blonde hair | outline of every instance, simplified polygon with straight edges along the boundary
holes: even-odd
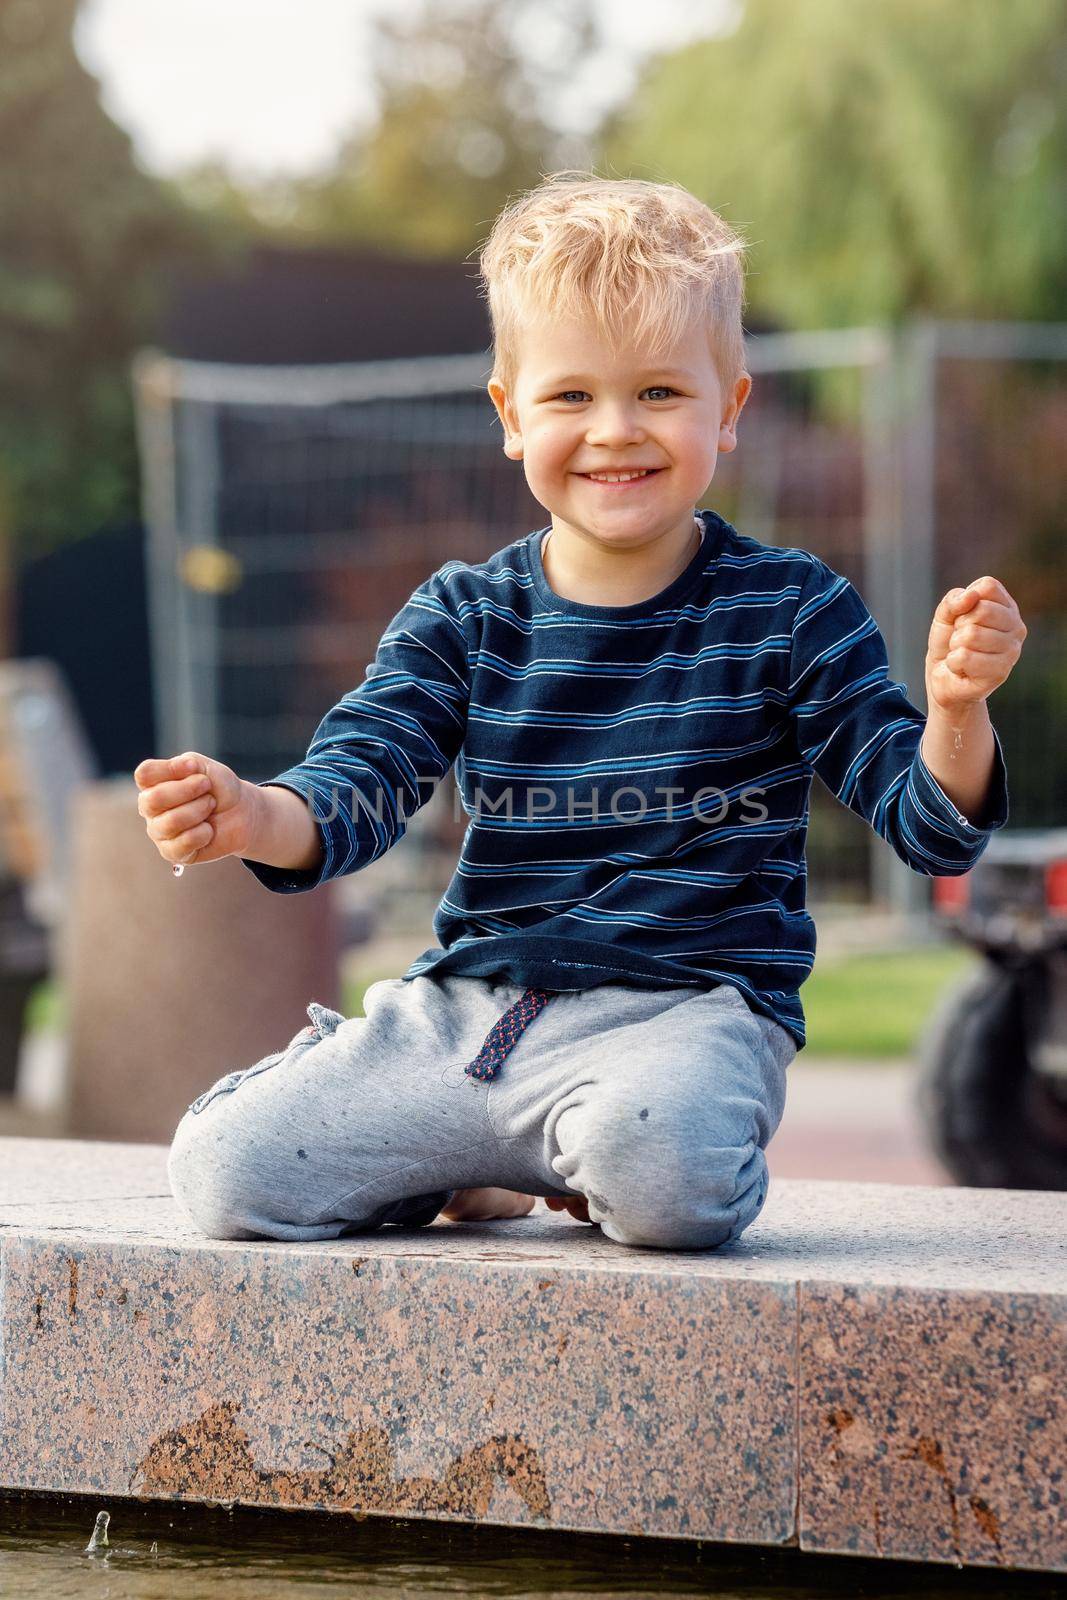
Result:
[[[704,311],[713,356],[724,388],[729,393],[745,370],[743,323],[745,241],[726,221],[679,184],[635,179],[608,179],[568,169],[547,175],[543,182],[507,205],[497,218],[480,254],[480,270],[493,328],[493,377],[510,392],[517,372],[519,334],[524,316],[545,309],[565,319],[592,317],[614,352],[624,343],[656,350],[675,344],[698,307]]]

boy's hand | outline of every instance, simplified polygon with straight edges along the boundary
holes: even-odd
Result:
[[[254,829],[257,789],[239,779],[228,766],[193,751],[176,757],[142,760],[133,775],[138,788],[138,811],[160,854],[171,864],[205,863],[233,855],[247,855]]]
[[[998,579],[986,574],[966,587],[951,589],[938,604],[930,631],[926,659],[926,689],[929,702],[950,715],[983,701],[1006,680],[1019,656],[1028,630],[1022,620],[1016,602]]]

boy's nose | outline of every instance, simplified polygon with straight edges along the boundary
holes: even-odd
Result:
[[[627,407],[618,406],[601,408],[588,420],[586,440],[590,445],[599,445],[606,448],[618,448],[623,445],[641,441],[645,438],[645,429],[638,414]]]

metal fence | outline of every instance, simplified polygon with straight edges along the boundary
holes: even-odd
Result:
[[[331,367],[243,367],[181,361],[145,350],[133,368],[149,547],[149,586],[158,741],[162,751],[201,748],[258,782],[302,757],[322,713],[361,678],[385,626],[418,584],[447,559],[477,561],[549,518],[528,492],[520,465],[506,460],[486,385],[487,354]],[[706,503],[761,542],[809,548],[856,583],[883,629],[892,671],[925,710],[923,661],[933,608],[944,590],[991,571],[1016,595],[1030,630],[1023,659],[989,706],[1009,763],[1013,827],[1062,824],[1067,816],[1067,639],[1067,542],[1064,537],[1067,436],[1067,325],[921,323],[893,332],[873,327],[750,338],[747,361],[755,382],[733,454],[721,457]],[[921,913],[930,888],[817,782],[813,787],[808,851],[810,896]],[[450,774],[398,847],[437,894],[447,880],[465,823]]]

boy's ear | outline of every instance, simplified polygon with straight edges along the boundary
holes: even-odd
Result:
[[[718,450],[728,454],[736,448],[737,441],[736,432],[738,420],[752,389],[752,380],[750,374],[744,373],[737,381],[732,398],[724,410],[720,426]]]
[[[504,452],[510,459],[521,460],[523,456],[523,447],[517,414],[504,388],[497,379],[492,379],[488,385],[488,391],[501,422],[504,432]]]

